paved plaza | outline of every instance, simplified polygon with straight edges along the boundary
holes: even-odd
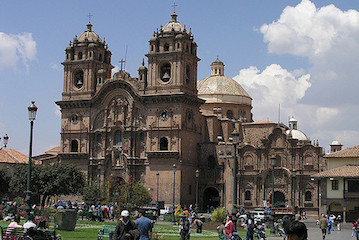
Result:
[[[344,224],[341,231],[336,231],[336,230],[327,235],[325,239],[328,240],[349,240],[353,239],[357,240],[354,238],[352,238],[352,224],[348,223]],[[314,220],[307,220],[305,221],[304,221],[308,229],[308,240],[321,240],[322,238],[321,231],[319,228],[319,226],[314,223]],[[266,239],[271,240],[277,240],[284,239],[281,237],[269,237]]]

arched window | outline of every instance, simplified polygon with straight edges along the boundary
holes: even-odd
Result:
[[[248,189],[246,192],[245,190],[245,200],[251,200],[251,193]]]
[[[82,59],[83,55],[82,52],[79,52],[78,54],[78,58],[79,60]]]
[[[168,82],[170,80],[171,76],[171,65],[168,63],[166,63],[162,65],[160,69],[161,79],[164,82]]]
[[[74,75],[74,83],[75,87],[79,89],[82,88],[82,87],[84,83],[84,75],[82,70],[79,70],[75,72]]]
[[[177,43],[177,49],[180,49],[180,43]]]
[[[210,169],[214,169],[216,165],[215,157],[212,155],[208,157],[208,168]]]
[[[230,110],[228,110],[226,114],[227,118],[229,119],[233,119],[233,112]]]
[[[101,144],[102,142],[102,136],[100,132],[98,135],[97,133],[96,140],[97,144]]]
[[[154,47],[155,46],[151,45],[151,51],[154,51]]]
[[[71,152],[78,152],[78,141],[76,140],[72,140],[71,143]]]
[[[160,150],[168,150],[168,139],[166,137],[162,137],[160,140]]]
[[[169,44],[167,43],[165,44],[164,45],[164,51],[169,51]]]
[[[139,138],[140,142],[144,142],[145,140],[145,136],[144,132],[141,132],[139,136]]]
[[[312,195],[311,191],[306,191],[305,196],[305,201],[312,201]]]
[[[122,131],[118,130],[115,132],[114,142],[115,146],[120,147],[122,147]]]

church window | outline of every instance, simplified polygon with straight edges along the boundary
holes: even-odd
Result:
[[[140,74],[140,80],[144,79],[142,78],[142,74]]]
[[[83,71],[81,70],[79,70],[75,72],[74,77],[74,83],[75,87],[79,89],[82,88],[83,84]]]
[[[233,112],[230,110],[228,110],[226,114],[226,117],[229,119],[233,119]]]
[[[96,140],[97,144],[101,144],[102,140],[102,136],[100,132],[98,135],[97,133]]]
[[[162,137],[160,140],[160,150],[168,150],[168,139],[166,137]]]
[[[83,56],[82,52],[79,52],[78,54],[78,58],[80,61],[83,57]]]
[[[154,51],[154,47],[155,46],[151,45],[151,51]]]
[[[99,54],[99,61],[102,61],[102,54]]]
[[[332,190],[339,190],[339,181],[337,180],[332,180]]]
[[[168,63],[166,63],[162,65],[160,69],[160,73],[161,79],[163,82],[168,82],[171,78],[171,65]]]
[[[306,191],[305,194],[305,201],[312,201],[312,195],[311,191]]]
[[[180,49],[180,43],[177,43],[177,49]]]
[[[190,82],[190,68],[188,64],[186,67],[186,83],[189,84]]]
[[[72,140],[71,143],[71,152],[78,152],[78,141],[76,140]]]
[[[92,56],[92,52],[90,50],[89,55],[90,59]]]
[[[122,131],[118,130],[115,132],[115,136],[114,140],[115,146],[120,147],[122,147]]]
[[[186,50],[188,54],[189,52],[189,47],[190,46],[186,45]]]
[[[77,115],[73,115],[71,118],[71,123],[76,124],[78,123],[78,116]]]
[[[66,59],[69,59],[69,54],[66,54]]]
[[[145,136],[144,132],[141,132],[139,136],[139,138],[140,142],[144,142],[145,140]]]
[[[273,166],[277,167],[281,167],[282,163],[281,158],[279,155],[276,155],[276,158],[275,165]]]
[[[188,120],[191,121],[192,119],[192,113],[190,112],[188,112]]]
[[[212,155],[208,157],[208,168],[210,169],[214,169],[216,165],[215,157]]]
[[[164,45],[164,51],[169,51],[169,45],[170,44],[166,43]]]
[[[248,189],[246,192],[245,190],[245,200],[251,200],[251,193]]]

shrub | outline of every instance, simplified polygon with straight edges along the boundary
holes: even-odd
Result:
[[[221,207],[217,208],[211,213],[211,221],[214,222],[223,222],[225,218],[225,208]]]

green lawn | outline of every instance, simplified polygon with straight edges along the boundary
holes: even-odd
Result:
[[[63,240],[73,240],[80,239],[97,240],[97,236],[98,230],[102,228],[103,223],[87,221],[78,221],[76,227],[75,231],[64,231],[56,230],[57,234],[61,234]],[[158,234],[160,236],[164,236],[160,239],[167,240],[179,240],[178,226],[168,225],[155,225],[154,229]],[[219,240],[218,236],[217,231],[209,230],[204,230],[202,234],[197,234],[194,229],[191,235],[191,239],[202,240]],[[0,221],[0,226],[6,226],[9,224],[8,222]],[[240,232],[241,237],[245,239],[245,232]],[[110,223],[106,222],[106,225],[115,225],[115,223]]]

